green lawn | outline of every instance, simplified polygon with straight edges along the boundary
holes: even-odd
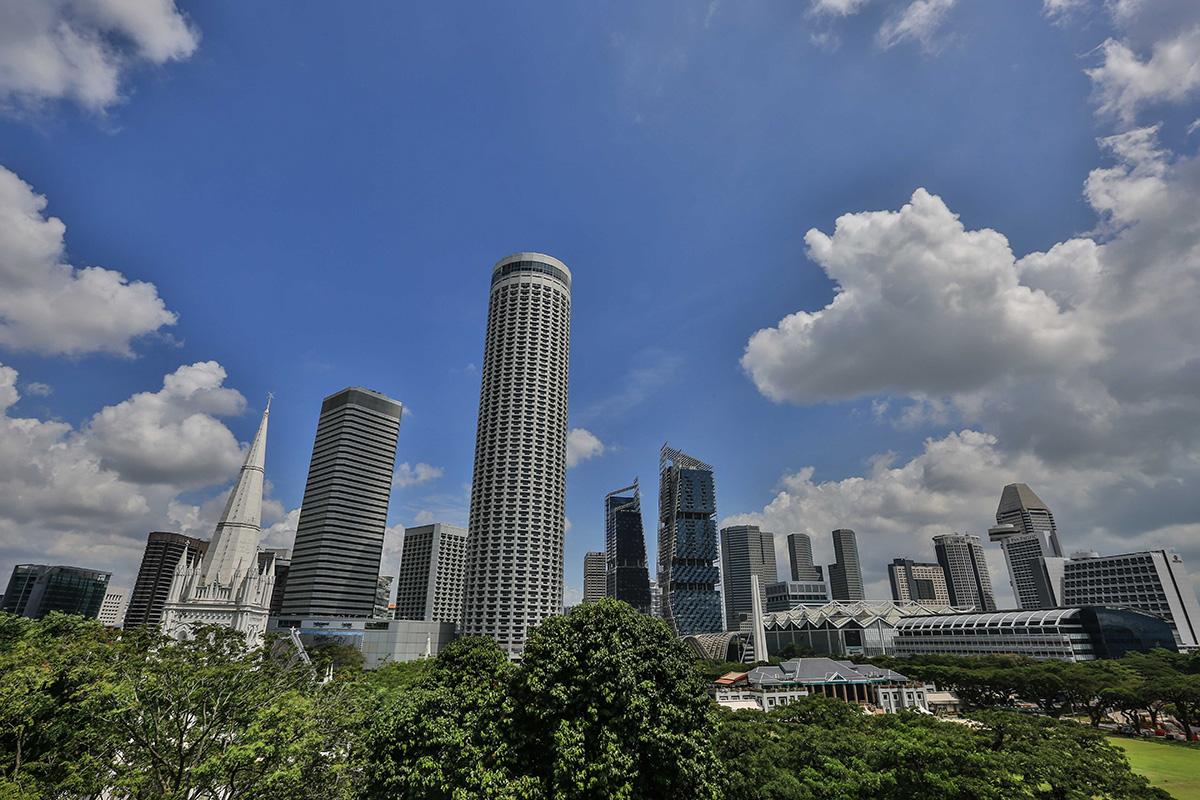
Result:
[[[1114,736],[1110,740],[1124,749],[1134,771],[1147,777],[1153,785],[1162,788],[1179,800],[1200,800],[1200,747],[1149,740],[1136,740],[1131,738]]]

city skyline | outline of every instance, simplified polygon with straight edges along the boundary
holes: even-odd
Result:
[[[1166,2],[1160,20],[1115,16],[1107,6],[948,4],[925,27],[897,26],[908,3],[876,0],[840,17],[811,8],[706,6],[461,10],[376,8],[338,15],[279,9],[277,38],[247,9],[185,2],[158,4],[144,26],[105,28],[57,3],[38,24],[104,43],[113,83],[13,84],[12,74],[78,74],[28,69],[0,77],[0,264],[0,495],[0,576],[19,563],[67,564],[113,572],[112,586],[132,588],[149,531],[210,535],[269,391],[277,392],[263,512],[263,545],[290,548],[303,493],[315,407],[343,385],[369,385],[408,404],[384,546],[384,573],[394,570],[403,525],[466,524],[488,263],[526,248],[558,254],[575,270],[565,538],[566,602],[579,598],[584,552],[603,548],[603,494],[634,475],[652,475],[663,439],[700,453],[716,468],[720,524],[811,535],[816,564],[831,563],[830,530],[857,531],[867,598],[888,597],[886,565],[895,555],[931,561],[930,536],[951,530],[986,535],[1000,486],[1027,481],[1055,512],[1065,545],[1110,553],[1169,548],[1200,564],[1195,386],[1182,381],[1197,337],[1194,233],[1178,212],[1195,206],[1196,92],[1185,84],[1173,96],[1135,78],[1169,69],[1153,55],[1199,21],[1193,5]],[[555,32],[553,48],[504,72],[505,41],[523,31]],[[998,606],[1013,606],[1002,553],[985,545]],[[1131,302],[1117,288],[1135,272],[1148,288]],[[1149,206],[1131,188],[1146,178],[1165,202]],[[281,41],[312,55],[299,70]],[[1145,70],[1118,74],[1118,55]]]

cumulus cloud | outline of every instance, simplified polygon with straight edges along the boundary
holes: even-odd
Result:
[[[926,50],[931,50],[934,45],[934,37],[944,22],[946,16],[956,3],[956,0],[914,0],[901,11],[884,22],[877,33],[876,40],[879,45],[886,49],[907,41],[916,41]]]
[[[785,534],[787,526],[852,527],[870,537],[877,572],[892,556],[928,552],[927,539],[938,528],[986,528],[1002,485],[1015,480],[1031,482],[1055,508],[1069,546],[1106,550],[1175,546],[1200,574],[1200,528],[1193,499],[1200,495],[1200,327],[1200,231],[1200,160],[1163,151],[1152,126],[1100,140],[1112,163],[1089,173],[1083,193],[1101,221],[1094,236],[1066,240],[1046,250],[1015,258],[1002,234],[989,230],[967,231],[940,199],[919,190],[900,211],[847,214],[838,220],[833,234],[808,233],[810,256],[837,284],[835,300],[822,310],[797,312],[750,337],[742,365],[763,394],[777,401],[803,403],[872,396],[876,416],[911,425],[966,428],[928,440],[922,452],[905,462],[882,453],[865,475],[817,483],[806,470],[785,477],[776,499],[755,515]]]
[[[776,326],[758,331],[749,341],[741,363],[762,392],[773,399],[806,402],[891,391],[949,392],[976,389],[1011,371],[1051,373],[1066,358],[1095,360],[1102,355],[1096,332],[1075,319],[1044,292],[1020,284],[1018,266],[1005,237],[992,230],[968,231],[941,199],[919,188],[898,212],[867,212],[840,216],[832,237],[813,228],[806,236],[810,256],[837,284],[837,296],[823,310],[790,314]]]
[[[99,457],[103,466],[129,480],[143,484],[160,483],[183,486],[206,486],[237,472],[243,456],[233,433],[216,417],[239,415],[245,408],[245,399],[238,391],[222,386],[227,374],[218,362],[208,361],[181,367],[165,378],[160,391],[139,393],[120,403],[105,408],[93,417],[83,430],[89,449]]]
[[[605,446],[601,440],[589,431],[583,428],[574,428],[569,431],[567,438],[566,459],[566,467],[571,468],[584,461],[600,455],[605,451]]]
[[[396,468],[393,478],[393,486],[401,488],[423,484],[442,477],[444,473],[443,468],[421,462],[414,465],[404,462]]]
[[[0,345],[19,350],[72,355],[100,352],[131,356],[131,340],[175,323],[176,315],[168,310],[151,282],[130,281],[119,272],[95,266],[76,268],[64,262],[64,223],[56,217],[43,216],[47,201],[11,171],[0,166]]]
[[[224,499],[222,493],[199,504],[183,501],[180,496],[235,480],[243,453],[232,433],[214,416],[239,413],[245,402],[237,392],[221,387],[225,371],[212,362],[184,366],[164,379],[162,390],[140,394],[101,410],[79,428],[64,422],[21,416],[16,409],[21,398],[15,369],[0,364],[0,498],[0,555],[9,565],[27,560],[65,563],[111,570],[117,582],[131,582],[148,530],[168,529],[208,536]],[[268,502],[265,515],[283,515],[277,502]]]
[[[1086,71],[1094,84],[1101,113],[1110,114],[1127,123],[1133,122],[1140,108],[1154,103],[1183,101],[1194,95],[1200,87],[1200,24],[1169,38],[1155,43],[1148,57],[1141,58],[1127,43],[1110,38],[1101,46],[1102,64]]]
[[[191,57],[198,45],[198,34],[172,0],[0,0],[0,106],[28,106],[54,100],[69,100],[100,113],[122,99],[121,84],[126,72],[141,63],[158,65]]]

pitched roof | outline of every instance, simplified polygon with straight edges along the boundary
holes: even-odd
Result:
[[[998,516],[1017,510],[1026,509],[1048,510],[1048,507],[1026,483],[1014,483],[1004,487],[997,512]]]

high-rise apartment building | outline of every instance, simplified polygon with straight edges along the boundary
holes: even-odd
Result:
[[[590,551],[585,554],[584,563],[584,586],[582,602],[595,602],[604,598],[607,594],[606,558],[604,552],[596,551]]]
[[[865,599],[864,589],[855,531],[848,529],[837,529],[832,532],[832,537],[836,563],[829,565],[829,579],[831,596],[833,600],[856,601]]]
[[[106,593],[96,618],[106,627],[117,628],[122,627],[125,613],[127,606],[128,594],[126,590],[109,588]]]
[[[352,386],[323,399],[280,614],[290,616],[319,617],[372,617],[374,610],[403,404],[374,391]]]
[[[1178,648],[1189,650],[1200,648],[1200,608],[1191,578],[1186,571],[1183,560],[1178,554],[1163,549],[1102,556],[1090,552],[1076,553],[1070,558],[1045,558],[1038,573],[1040,602],[1047,608],[1074,606],[1105,606],[1138,609],[1165,620],[1171,626]]]
[[[492,637],[511,657],[520,657],[529,629],[562,609],[565,520],[565,489],[571,273],[560,260],[539,253],[519,253],[500,260],[492,269],[472,485],[462,633]]]
[[[53,611],[93,618],[97,617],[106,594],[110,573],[76,567],[27,564],[15,566],[5,591],[0,609],[11,614],[40,619]]]
[[[649,584],[649,574],[640,504],[640,493],[637,479],[632,484],[610,493],[605,498],[606,546],[606,594],[627,603],[643,614],[651,614],[651,600]]]
[[[888,567],[888,573],[893,599],[899,602],[912,601],[933,605],[946,606],[950,605],[949,591],[944,570],[940,564],[916,562],[910,559],[895,558]]]
[[[997,525],[989,530],[989,540],[1000,543],[1006,562],[1014,595],[1020,608],[1025,609],[1043,608],[1038,592],[1038,586],[1045,583],[1045,575],[1038,572],[1043,568],[1041,559],[1063,556],[1053,515],[1048,507],[1026,483],[1016,483],[1005,486],[996,513]]]
[[[719,578],[715,496],[713,467],[664,444],[660,454],[659,530],[658,537],[658,582],[661,593],[661,615],[679,635],[722,632],[723,628],[721,600],[717,587]]]
[[[811,538],[805,533],[794,533],[787,536],[787,547],[792,581],[811,582],[823,581],[821,568],[815,565],[813,560]]]
[[[662,613],[661,590],[656,580],[651,580],[649,585],[650,601],[650,615],[654,617],[662,617]]]
[[[762,531],[755,525],[740,525],[723,528],[720,533],[722,561],[721,567],[723,582],[727,630],[749,630],[754,621],[752,615],[753,599],[751,587],[751,576],[757,575],[761,604],[766,607],[765,587],[778,583],[773,533]]]
[[[957,607],[972,608],[978,611],[995,611],[996,606],[984,551],[978,536],[956,533],[933,536],[937,561],[944,571],[950,603]]]
[[[442,523],[434,523],[405,529],[397,581],[395,618],[399,619],[459,623],[462,618],[465,557],[468,533],[466,529]]]
[[[149,534],[124,619],[124,628],[146,625],[157,627],[162,622],[163,611],[169,595],[175,570],[181,559],[188,563],[200,563],[208,546],[209,541],[171,532],[154,531]]]

